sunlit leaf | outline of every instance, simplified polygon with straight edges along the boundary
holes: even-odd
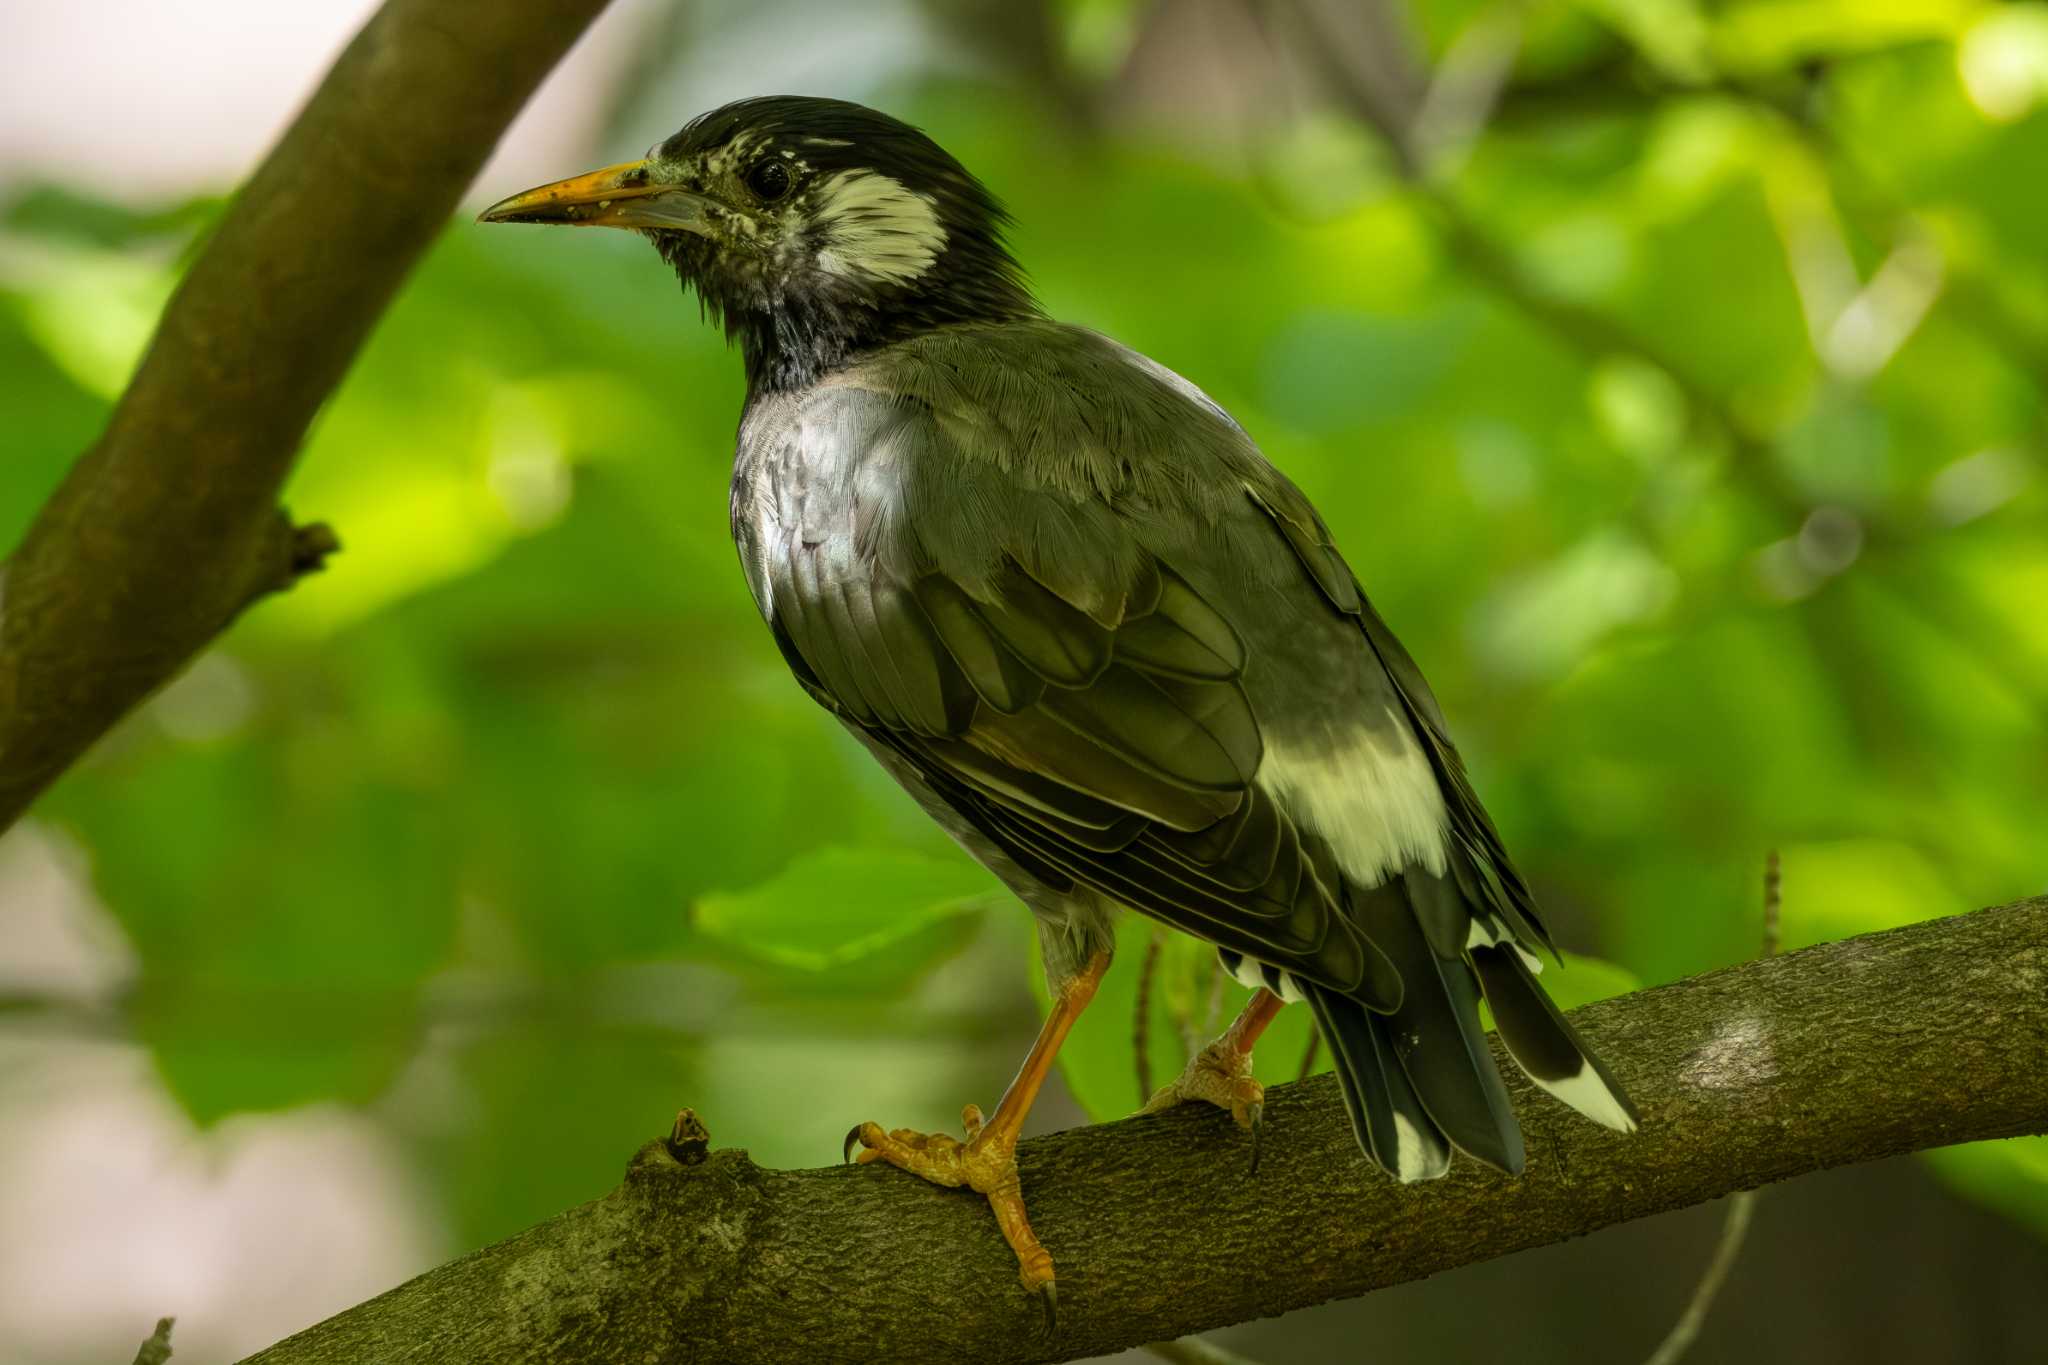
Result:
[[[982,908],[999,893],[990,875],[964,858],[944,859],[886,849],[826,848],[798,857],[778,876],[742,892],[706,895],[696,905],[695,923],[703,933],[751,955],[792,968],[819,972],[874,954],[932,923]]]

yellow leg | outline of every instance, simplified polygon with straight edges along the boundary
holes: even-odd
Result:
[[[965,1143],[944,1134],[925,1134],[903,1128],[886,1132],[873,1122],[860,1124],[849,1133],[845,1147],[850,1155],[857,1143],[862,1149],[853,1159],[863,1164],[882,1160],[935,1183],[951,1187],[966,1186],[987,1197],[1004,1237],[1016,1255],[1024,1289],[1042,1296],[1049,1324],[1057,1320],[1053,1261],[1029,1225],[1014,1154],[1022,1125],[1072,1025],[1093,998],[1110,958],[1101,953],[1061,990],[1029,1054],[1000,1101],[993,1117],[984,1122],[980,1107],[969,1103],[962,1111]]]

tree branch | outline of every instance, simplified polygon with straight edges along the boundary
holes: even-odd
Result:
[[[1268,1090],[1266,1158],[1249,1178],[1229,1118],[1199,1105],[1027,1141],[1018,1153],[1036,1227],[1059,1261],[1060,1335],[1044,1340],[982,1201],[884,1168],[767,1171],[732,1149],[684,1167],[658,1141],[642,1149],[613,1193],[438,1269],[254,1356],[250,1365],[326,1365],[331,1362],[715,1361],[738,1365],[803,1357],[993,1364],[1086,1357],[1344,1297],[1814,1171],[1940,1145],[2048,1130],[2048,897],[1808,949],[1582,1008],[1572,1016],[1642,1106],[1643,1130],[1624,1138],[1579,1120],[1507,1072],[1528,1132],[1528,1172],[1513,1180],[1461,1160],[1444,1181],[1404,1188],[1375,1175],[1358,1154],[1330,1075]]]
[[[1694,1344],[1710,1310],[1745,1243],[1753,1217],[1757,1189],[1739,1191],[1730,1197],[1723,1227],[1711,1259],[1688,1302],[1663,1341],[1648,1357],[1645,1365],[1678,1365]],[[1780,948],[1781,868],[1778,851],[1773,849],[1767,853],[1764,877],[1761,957],[1775,957]]]
[[[437,232],[529,93],[603,7],[605,0],[389,0],[356,37],[228,210],[174,295],[142,362],[97,444],[78,461],[0,573],[0,830],[10,825],[39,793],[125,712],[173,675],[254,599],[287,586],[336,546],[326,527],[295,528],[275,503],[307,428],[403,278]]]
[[[142,1343],[135,1358],[134,1365],[164,1365],[175,1354],[169,1342],[176,1320],[170,1316],[159,1319],[151,1336]]]

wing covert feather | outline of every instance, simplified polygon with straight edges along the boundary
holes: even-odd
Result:
[[[1471,786],[1440,707],[1418,666],[1372,605],[1310,505],[1290,487],[1280,487],[1269,497],[1248,489],[1251,499],[1279,528],[1301,564],[1336,609],[1354,618],[1387,677],[1432,766],[1445,802],[1452,838],[1451,872],[1475,904],[1488,906],[1526,944],[1552,946],[1535,908],[1534,897],[1511,860],[1491,820]],[[1436,950],[1447,954],[1462,950],[1463,921],[1453,914],[1426,916]]]

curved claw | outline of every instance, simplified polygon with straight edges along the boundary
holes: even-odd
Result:
[[[1057,1334],[1057,1299],[1056,1282],[1048,1280],[1039,1287],[1039,1293],[1044,1311],[1044,1334],[1049,1337]]]
[[[859,1144],[860,1136],[863,1125],[857,1123],[848,1133],[843,1144],[843,1164],[854,1164],[854,1149]]]
[[[1260,1162],[1264,1121],[1263,1120],[1263,1101],[1256,1101],[1246,1106],[1247,1122],[1251,1138],[1251,1153],[1249,1174],[1256,1175]]]

